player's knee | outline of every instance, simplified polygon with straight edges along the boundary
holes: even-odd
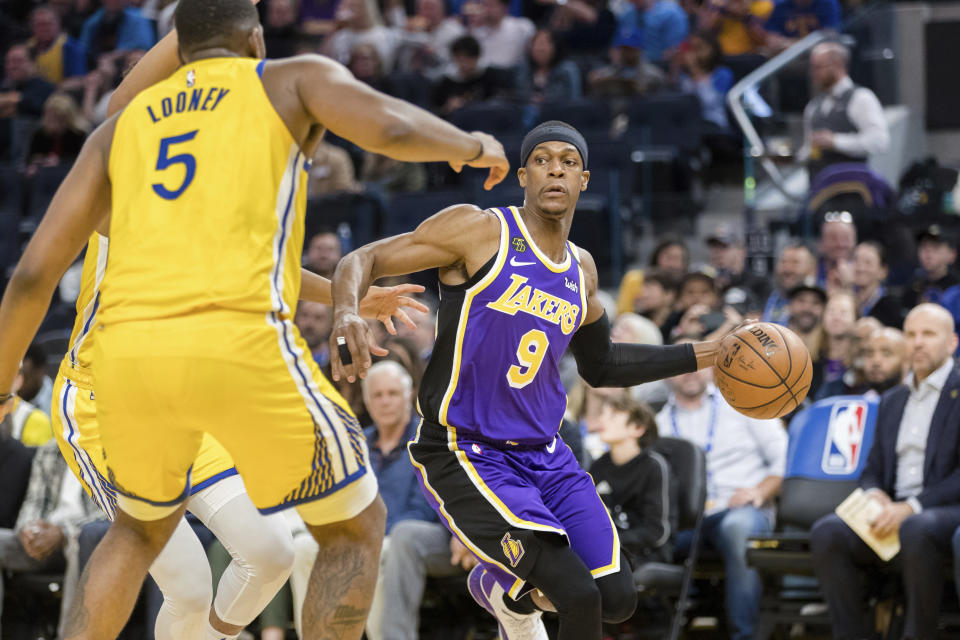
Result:
[[[242,562],[249,566],[251,574],[271,581],[289,576],[293,566],[295,557],[293,540],[288,531],[286,536],[280,535],[266,535],[262,537],[258,537],[256,543],[243,551]]]
[[[213,590],[212,583],[208,581],[190,579],[192,576],[184,575],[181,579],[177,580],[175,585],[169,585],[163,592],[165,604],[169,607],[172,614],[177,617],[184,617],[199,614],[204,615],[209,611],[213,598]]]
[[[570,615],[599,617],[602,605],[601,593],[594,580],[588,574],[585,579],[579,579],[571,580],[563,586],[563,595],[549,594],[550,599],[556,608],[559,615],[564,616]]]
[[[613,590],[603,590],[601,600],[601,615],[604,622],[613,623],[619,623],[628,620],[633,614],[636,608],[638,601],[638,596],[635,588],[631,585],[630,589],[620,588]]]

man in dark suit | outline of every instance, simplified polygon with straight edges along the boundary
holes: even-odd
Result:
[[[917,640],[935,638],[943,585],[943,568],[952,555],[951,538],[960,523],[960,402],[960,368],[955,367],[952,356],[958,344],[951,315],[943,307],[924,303],[912,309],[904,324],[910,373],[904,382],[882,395],[874,441],[859,485],[884,506],[870,527],[879,538],[898,532],[902,550],[890,563],[901,571],[907,603],[904,637]],[[872,550],[835,515],[830,514],[815,523],[810,536],[815,569],[830,610],[835,638],[861,639],[874,636],[863,590],[865,570],[885,566]]]

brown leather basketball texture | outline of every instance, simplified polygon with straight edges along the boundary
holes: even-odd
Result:
[[[772,419],[788,414],[798,407],[808,393],[812,378],[812,362],[809,352],[800,338],[788,328],[770,323],[753,323],[740,328],[724,338],[721,343],[714,374],[715,384],[729,404],[743,414],[757,419]]]

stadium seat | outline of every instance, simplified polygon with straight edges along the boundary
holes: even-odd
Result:
[[[69,171],[71,165],[61,164],[50,167],[40,167],[33,177],[29,179],[27,216],[26,223],[30,226],[26,230],[32,233],[45,213],[54,195]]]
[[[584,135],[591,147],[591,157],[593,153],[593,146],[596,141],[608,136],[611,125],[612,115],[609,100],[597,100],[585,98],[576,100],[549,102],[544,103],[541,108],[537,123],[553,120],[561,120],[577,128]]]
[[[634,571],[635,584],[641,595],[651,592],[677,597],[670,627],[669,640],[676,640],[685,621],[689,592],[700,548],[700,538],[706,499],[706,460],[703,451],[691,442],[680,438],[660,437],[654,446],[655,450],[662,454],[671,466],[672,478],[678,485],[678,526],[681,530],[692,529],[693,533],[690,553],[682,564],[674,564],[655,562],[643,564]]]
[[[700,103],[695,95],[687,94],[663,94],[655,96],[630,99],[626,104],[624,112],[628,119],[627,137],[634,145],[672,147],[686,151],[695,151],[701,144],[701,129],[700,124],[702,116]]]
[[[479,130],[497,136],[510,134],[523,135],[524,109],[523,105],[499,101],[488,101],[468,105],[456,110],[448,116],[448,120],[453,124],[467,131]]]
[[[778,531],[770,536],[753,538],[747,551],[747,562],[762,574],[765,586],[756,638],[767,638],[779,624],[806,623],[830,623],[825,616],[801,615],[804,605],[821,602],[812,580],[784,580],[784,576],[813,576],[813,565],[809,547],[809,530],[818,519],[830,513],[855,489],[872,444],[879,402],[862,396],[837,396],[822,400],[796,415],[790,423],[786,466],[778,510]]]
[[[391,236],[412,231],[423,221],[439,211],[452,205],[469,202],[470,198],[463,192],[459,190],[442,191],[399,193],[393,195],[385,205],[381,237]]]
[[[350,250],[371,242],[380,237],[381,218],[381,202],[376,196],[365,193],[335,193],[308,199],[305,226],[305,236],[306,242],[315,233],[321,229],[328,228],[337,229],[343,222],[350,226],[352,245],[343,249]]]

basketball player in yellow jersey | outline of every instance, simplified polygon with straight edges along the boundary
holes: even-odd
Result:
[[[306,162],[326,127],[372,151],[407,161],[442,161],[491,168],[488,186],[498,183],[509,170],[501,146],[487,135],[466,133],[421,110],[373,91],[332,61],[312,56],[263,63],[247,57],[263,53],[262,31],[249,0],[181,0],[176,19],[183,69],[137,96],[119,117],[111,118],[90,137],[21,260],[0,306],[0,394],[7,390],[58,279],[103,217],[103,202],[111,202],[110,255],[103,283],[94,359],[98,417],[110,481],[117,488],[120,513],[83,574],[77,605],[67,624],[66,638],[113,638],[129,614],[138,585],[180,517],[203,431],[213,434],[232,456],[254,504],[266,514],[295,505],[320,546],[303,613],[305,638],[360,638],[375,580],[385,518],[359,427],[345,404],[304,355],[306,346],[290,322],[299,289]]]

